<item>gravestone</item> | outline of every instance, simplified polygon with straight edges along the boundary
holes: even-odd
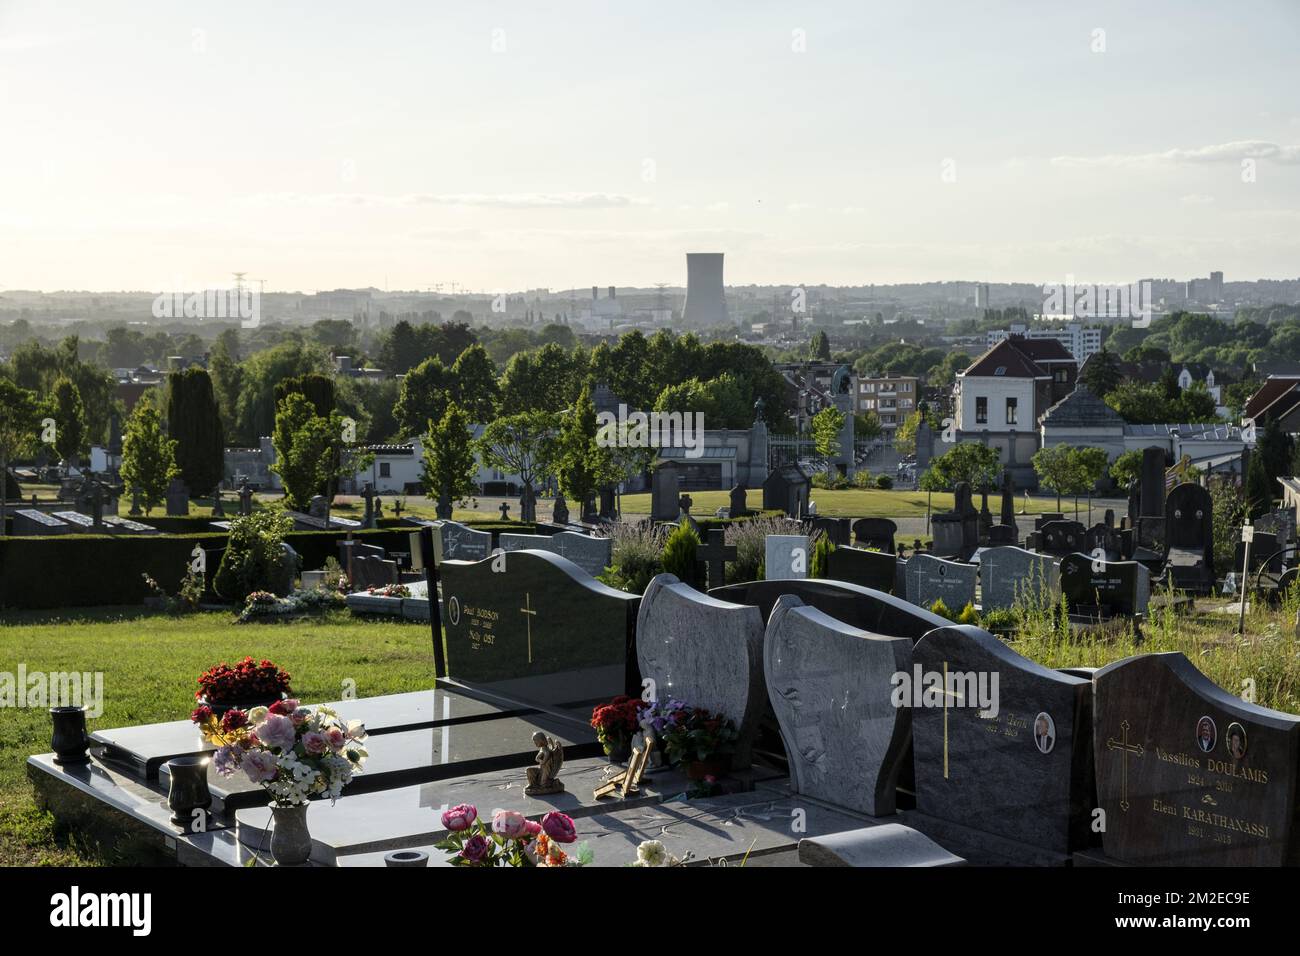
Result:
[[[958,557],[965,561],[979,547],[979,512],[973,505],[970,485],[966,482],[958,482],[954,488],[954,507],[952,511],[935,514],[930,518],[933,541],[931,549],[934,554],[945,557]]]
[[[651,518],[655,521],[676,521],[679,513],[678,505],[680,493],[678,470],[673,462],[664,462],[653,472],[651,495]]]
[[[940,598],[951,612],[958,613],[967,605],[975,603],[978,568],[974,565],[945,560],[929,554],[919,554],[912,557],[907,563],[905,575],[907,600],[921,607],[930,608]]]
[[[316,495],[311,497],[307,514],[311,517],[319,519],[326,519],[329,515],[329,499],[322,495]]]
[[[874,549],[894,554],[896,550],[895,542],[898,529],[895,522],[886,518],[860,518],[851,524],[856,547]]]
[[[1121,556],[1121,544],[1118,534],[1114,529],[1103,522],[1099,522],[1085,532],[1084,541],[1084,547],[1078,550],[1091,554],[1103,553],[1107,560],[1119,560]]]
[[[764,481],[762,488],[764,510],[780,510],[790,517],[802,517],[808,509],[811,482],[809,477],[797,464],[785,463],[772,470]]]
[[[730,603],[696,591],[670,574],[661,574],[651,580],[642,599],[636,625],[637,658],[642,679],[654,682],[650,690],[656,700],[674,699],[724,715],[735,723],[738,735],[732,765],[734,769],[748,769],[752,761],[752,747],[760,719],[768,702],[763,676],[763,618],[755,607]]]
[[[1084,551],[1087,547],[1087,530],[1081,522],[1069,520],[1057,520],[1044,523],[1039,529],[1039,550],[1058,556]]]
[[[1153,446],[1144,449],[1137,495],[1137,514],[1133,515],[1136,534],[1137,560],[1149,560],[1165,552],[1165,499],[1166,483],[1165,452],[1163,448]],[[1129,510],[1133,511],[1133,503],[1131,499]]]
[[[986,545],[993,546],[1013,545],[1017,543],[1017,529],[1015,525],[1004,525],[998,524],[988,529]]]
[[[1165,516],[1166,566],[1175,588],[1202,595],[1212,593],[1216,579],[1214,561],[1213,501],[1209,491],[1195,483],[1185,482],[1176,486],[1167,497]]]
[[[815,534],[820,531],[836,546],[846,546],[850,544],[851,530],[849,518],[816,517],[811,520],[809,528],[811,534]]]
[[[35,509],[21,509],[13,512],[12,525],[12,534],[16,536],[33,535],[57,535],[71,532],[75,529],[62,519]]]
[[[1060,587],[1073,613],[1104,618],[1145,614],[1150,596],[1150,571],[1138,561],[1106,562],[1084,554],[1072,554],[1061,559],[1059,570]]]
[[[894,593],[897,576],[897,560],[894,554],[849,547],[839,547],[830,553],[827,563],[827,578],[844,581],[888,593]]]
[[[725,566],[727,561],[734,561],[737,556],[737,547],[725,545],[725,531],[720,528],[712,528],[707,531],[707,542],[696,547],[696,559],[706,566],[709,587],[722,587],[725,583]]]
[[[1130,656],[1095,673],[1095,748],[1099,805],[1105,813],[1106,827],[1101,837],[1105,856],[1113,860],[1139,866],[1294,866],[1300,862],[1297,834],[1297,768],[1300,763],[1300,718],[1244,702],[1213,683],[1179,652]]]
[[[373,587],[377,588],[398,583],[398,570],[396,562],[377,556],[366,554],[353,554],[351,563],[350,578],[354,590],[362,590]]]
[[[584,720],[590,716],[590,703],[640,691],[633,645],[639,597],[605,586],[565,558],[549,552],[525,550],[510,555],[507,565],[494,556],[475,562],[445,559],[439,568],[442,584],[447,672],[451,678],[528,702],[585,709]]]
[[[466,526],[450,520],[443,520],[435,523],[434,533],[435,563],[439,564],[445,560],[477,561],[487,557],[492,548],[492,535]]]
[[[616,516],[616,495],[615,488],[611,486],[606,486],[599,489],[598,495],[599,499],[598,516],[601,520],[608,521],[613,520]]]
[[[917,818],[903,820],[972,862],[1064,863],[1069,854],[1088,845],[1091,809],[1095,806],[1092,758],[1092,686],[1090,681],[1051,670],[1023,657],[988,632],[969,626],[951,626],[931,631],[914,646],[912,681],[903,687],[911,692]],[[924,696],[916,696],[919,680]]]
[[[763,659],[768,693],[784,740],[793,792],[875,816],[889,815],[895,812],[895,790],[905,755],[910,747],[911,711],[892,702],[893,675],[912,669],[912,641],[902,637],[886,637],[853,628],[802,602],[794,594],[779,598],[766,627]]]
[[[811,557],[809,545],[809,537],[805,535],[767,535],[765,539],[765,552],[764,575],[767,580],[801,579],[808,577],[808,568]]]
[[[1055,604],[1060,594],[1059,571],[1055,561],[1049,557],[1013,546],[987,548],[981,552],[979,570],[982,609],[986,611],[1013,607],[1019,598],[1022,602],[1043,607]]]
[[[239,490],[239,514],[244,517],[252,514],[252,501],[253,493],[246,477],[241,484]]]
[[[562,555],[580,567],[593,577],[600,575],[612,560],[612,542],[610,538],[582,534],[575,532],[563,531],[551,536],[520,534],[505,532],[499,535],[499,545],[502,550],[509,552],[525,549],[542,550]]]
[[[1000,515],[1000,526],[1011,527],[1013,541],[1017,533],[1015,514],[1014,485],[1010,468],[1003,470],[1001,486]]]
[[[184,482],[179,478],[173,478],[167,487],[165,495],[166,516],[187,516],[189,512],[189,492]]]
[[[757,607],[765,620],[769,619],[777,601],[784,595],[795,595],[802,602],[853,628],[879,635],[908,638],[915,641],[934,628],[948,626],[951,622],[904,600],[900,597],[846,582],[820,579],[743,582],[709,590],[709,594],[722,600]]]
[[[570,518],[570,513],[563,495],[557,495],[553,503],[552,518],[554,523],[560,525],[567,525]]]
[[[745,484],[738,484],[731,489],[729,496],[730,505],[729,508],[729,516],[732,518],[742,517],[748,515],[749,511],[747,505],[747,490]]]

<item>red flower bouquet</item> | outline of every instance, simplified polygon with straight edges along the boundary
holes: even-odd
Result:
[[[640,727],[640,715],[643,704],[641,700],[620,695],[608,703],[595,707],[590,721],[607,755],[615,759],[624,759],[630,751],[631,738]]]
[[[249,656],[232,666],[224,662],[205,671],[199,678],[199,688],[194,695],[200,704],[221,714],[232,707],[261,704],[266,705],[292,694],[289,674],[269,660],[255,661]]]

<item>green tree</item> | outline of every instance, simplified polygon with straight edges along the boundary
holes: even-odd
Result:
[[[123,438],[122,464],[120,470],[127,492],[138,495],[148,516],[152,508],[163,501],[169,482],[180,473],[175,461],[176,441],[167,437],[163,432],[160,415],[152,401],[144,399],[138,401],[126,425]]]
[[[1290,466],[1295,450],[1294,441],[1291,435],[1282,430],[1277,417],[1267,422],[1251,460],[1259,458],[1268,481],[1270,500],[1278,478],[1289,476]]]
[[[198,496],[218,487],[224,476],[224,435],[220,412],[209,373],[198,366],[168,374],[167,422],[169,436],[176,440],[176,463],[182,479],[189,488],[191,495]]]
[[[536,521],[534,491],[537,483],[552,475],[557,446],[558,417],[547,412],[524,412],[516,415],[493,419],[487,425],[479,442],[482,457],[485,464],[509,474],[518,474],[525,487],[521,500],[521,520],[527,522]]]
[[[222,421],[223,435],[236,437],[236,409],[242,386],[242,370],[239,364],[240,344],[238,329],[226,329],[218,335],[210,351],[208,368],[214,394]]]
[[[562,493],[577,503],[582,514],[588,514],[594,497],[600,488],[618,481],[621,477],[609,445],[597,442],[597,420],[595,408],[588,391],[584,386],[572,408],[563,416],[556,454],[556,473]]]
[[[437,499],[437,513],[440,518],[451,518],[453,504],[476,493],[477,489],[474,480],[477,469],[471,430],[466,414],[453,402],[449,404],[441,420],[429,422],[427,439],[423,443],[423,468],[421,481],[426,494]]]
[[[667,537],[662,554],[662,565],[665,573],[673,574],[682,582],[694,587],[701,583],[699,580],[697,550],[700,545],[700,540],[692,528],[687,524],[683,523]]]
[[[31,452],[39,443],[41,424],[41,410],[35,394],[29,390],[21,388],[6,378],[0,375],[0,537],[6,533],[5,501],[8,497],[9,475],[9,462],[15,457]]]
[[[880,419],[876,412],[869,410],[863,413],[854,415],[854,434],[856,439],[875,439],[880,437],[883,431]]]
[[[975,442],[964,442],[958,444],[944,454],[934,459],[919,481],[920,490],[945,492],[954,490],[958,483],[965,482],[975,488],[991,486],[999,474],[1000,464],[997,450]]]
[[[809,357],[812,361],[829,362],[831,358],[831,349],[828,334],[823,330],[818,330],[812,337],[809,349]]]
[[[475,343],[461,353],[452,367],[450,376],[453,399],[459,407],[463,409],[473,422],[486,424],[494,418],[500,398],[496,366],[481,344]]]
[[[283,513],[264,509],[247,516],[233,518],[226,547],[213,581],[215,593],[241,607],[251,592],[264,591],[286,595],[292,587],[292,572],[286,563],[287,557],[282,546],[285,537],[293,526],[293,519]]]
[[[828,406],[812,418],[811,427],[816,451],[825,458],[828,476],[832,474],[834,467],[833,459],[841,453],[840,433],[845,423],[845,414],[834,406]]]
[[[1123,376],[1116,358],[1103,346],[1101,350],[1093,355],[1086,364],[1079,380],[1094,393],[1103,398],[1122,381]]]
[[[1274,499],[1274,482],[1270,480],[1262,455],[1258,451],[1250,456],[1244,491],[1245,503],[1247,511],[1252,521],[1270,510]]]
[[[307,510],[312,497],[325,491],[327,474],[323,474],[322,465],[333,461],[337,439],[332,432],[331,419],[317,414],[315,406],[303,393],[292,391],[279,403],[273,436],[276,459],[270,469],[281,478],[288,506],[299,511]]]
[[[1110,465],[1111,478],[1120,489],[1126,489],[1133,482],[1139,480],[1141,472],[1143,454],[1141,449],[1131,449],[1120,454]]]
[[[276,387],[286,380],[314,372],[323,374],[329,371],[329,359],[324,350],[315,345],[305,345],[293,338],[251,354],[242,366],[239,397],[236,403],[236,434],[242,444],[256,445],[260,437],[272,433],[278,411]]]
[[[66,376],[61,376],[55,383],[53,391],[53,417],[56,423],[55,450],[61,459],[72,461],[81,454],[85,442],[86,430],[84,405],[74,382]]]
[[[394,413],[401,434],[409,439],[426,431],[430,421],[441,422],[452,399],[452,376],[439,357],[433,356],[423,361],[405,376],[399,388],[399,394]]]

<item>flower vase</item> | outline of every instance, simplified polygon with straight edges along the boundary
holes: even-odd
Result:
[[[621,739],[618,741],[605,744],[605,753],[610,763],[625,763],[631,758],[631,741],[627,739]]]
[[[198,703],[211,709],[214,715],[219,719],[228,711],[238,709],[246,713],[256,707],[262,706],[268,707],[282,699],[284,695],[269,697],[235,700],[217,703],[211,702],[205,697],[198,698]]]
[[[278,866],[301,866],[307,863],[311,855],[312,841],[307,825],[307,813],[308,807],[306,803],[290,806],[271,805],[272,819],[272,832],[270,846],[272,858]]]
[[[688,763],[686,768],[688,778],[695,781],[702,781],[709,777],[717,778],[724,776],[731,770],[731,755],[713,757],[703,760],[693,760]]]

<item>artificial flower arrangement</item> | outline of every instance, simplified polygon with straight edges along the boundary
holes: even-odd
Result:
[[[680,700],[670,699],[663,701],[652,701],[642,714],[642,721],[650,727],[662,744],[670,762],[704,774],[722,767],[734,752],[738,735],[734,722],[730,719],[701,707],[693,707]]]
[[[190,717],[199,726],[206,740],[217,746],[213,765],[219,774],[228,778],[238,770],[269,793],[276,807],[300,806],[313,797],[329,797],[333,802],[354,775],[361,772],[368,755],[363,743],[368,735],[361,721],[345,721],[333,710],[324,706],[309,709],[294,699],[280,699],[269,707],[259,706],[249,710],[231,709],[218,717],[209,706],[199,706]]]
[[[407,598],[411,597],[411,592],[409,586],[402,584],[388,584],[381,586],[374,586],[368,587],[366,592],[368,595],[386,597]]]
[[[662,842],[657,840],[646,840],[639,844],[637,850],[637,859],[629,866],[643,868],[661,868],[682,866],[692,858],[693,854],[688,852],[685,858],[679,857],[669,852]]]
[[[223,662],[208,669],[198,679],[199,687],[194,696],[200,704],[219,709],[231,705],[270,702],[292,694],[289,674],[269,660],[254,661],[250,656],[233,665]]]
[[[297,591],[283,598],[272,593],[263,591],[251,592],[237,619],[237,623],[246,623],[251,620],[330,610],[347,606],[343,594],[324,588],[311,588]]]
[[[641,718],[642,710],[650,705],[640,700],[621,695],[606,704],[600,705],[593,709],[590,724],[596,731],[598,739],[607,755],[626,755],[629,751],[632,737],[641,727]]]
[[[583,866],[591,861],[593,855],[584,842],[568,854],[560,847],[576,842],[576,830],[572,817],[557,811],[548,812],[539,823],[527,819],[522,813],[498,809],[493,812],[489,828],[480,820],[476,806],[462,804],[443,812],[441,821],[449,836],[435,845],[451,854],[450,865],[482,867],[542,867]]]

